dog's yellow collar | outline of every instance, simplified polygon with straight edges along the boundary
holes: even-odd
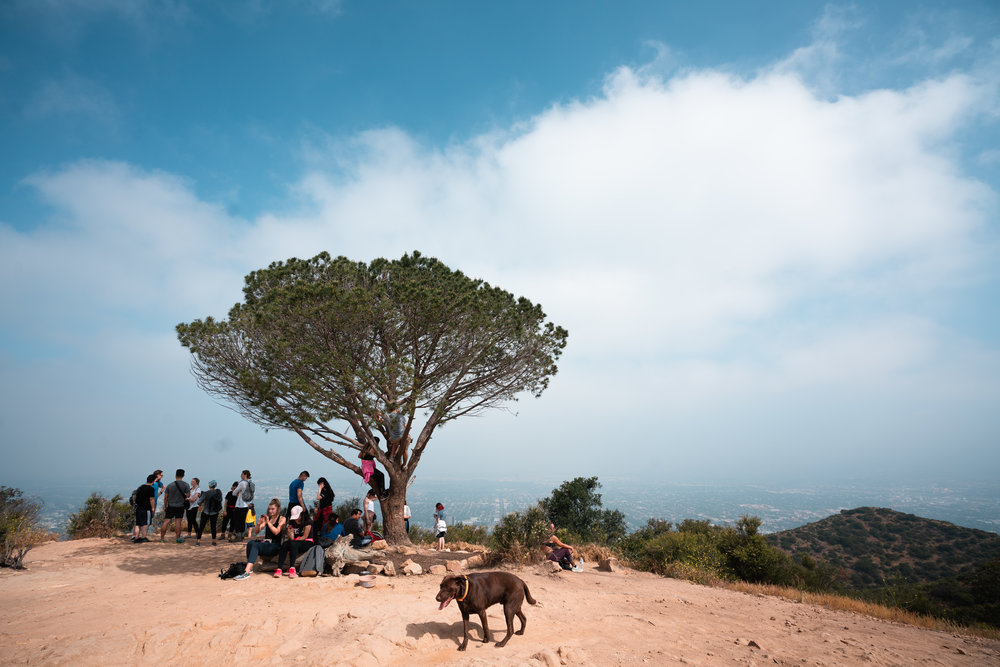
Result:
[[[465,589],[462,597],[456,598],[458,602],[462,602],[467,597],[469,589],[469,581],[468,577],[463,575],[463,579],[465,580]]]

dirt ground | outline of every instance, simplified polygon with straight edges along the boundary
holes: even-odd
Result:
[[[471,643],[464,654],[457,651],[463,626],[455,603],[440,612],[434,599],[440,576],[380,577],[375,589],[360,588],[357,576],[287,579],[258,574],[244,581],[219,580],[219,567],[241,559],[241,545],[200,546],[152,543],[137,545],[121,540],[92,539],[44,544],[28,553],[26,571],[0,570],[0,664],[110,664],[195,663],[379,665],[673,665],[1000,665],[1000,642],[931,631],[775,598],[738,593],[632,571],[601,572],[588,562],[584,572],[548,573],[538,566],[517,571],[540,605],[524,605],[528,629],[502,649],[481,642],[481,624],[473,617]],[[488,620],[494,641],[502,639],[503,613],[497,605],[489,610]]]

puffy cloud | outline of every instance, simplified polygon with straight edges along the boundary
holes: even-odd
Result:
[[[811,85],[795,58],[748,78],[713,70],[685,71],[661,78],[650,68],[616,70],[596,97],[552,106],[524,123],[445,147],[425,146],[397,128],[375,129],[350,138],[323,138],[310,147],[307,172],[292,186],[288,208],[244,221],[199,198],[182,178],[118,163],[80,162],[27,180],[54,209],[53,220],[30,231],[0,226],[1,299],[8,327],[68,341],[118,325],[138,332],[111,337],[116,354],[99,345],[123,373],[134,363],[168,375],[146,356],[177,359],[164,335],[177,321],[220,314],[238,297],[239,277],[276,259],[327,251],[360,259],[397,255],[416,249],[543,304],[550,317],[570,330],[570,347],[543,408],[527,403],[516,426],[502,416],[454,429],[495,445],[528,430],[539,440],[566,437],[609,466],[616,462],[605,443],[631,435],[654,449],[640,416],[663,413],[663,438],[725,452],[737,436],[774,455],[790,445],[769,445],[777,417],[808,396],[818,423],[828,424],[835,410],[855,415],[851,428],[823,428],[819,441],[831,448],[865,424],[888,438],[895,423],[922,424],[912,409],[939,399],[980,427],[991,422],[980,406],[998,397],[996,344],[963,339],[927,301],[974,280],[996,261],[996,246],[980,244],[996,214],[996,192],[964,173],[955,139],[979,113],[996,113],[993,83],[962,72],[900,88],[831,97]],[[700,430],[696,424],[721,410],[730,414],[730,427]],[[861,399],[884,403],[882,414],[869,414]],[[586,415],[586,420],[552,420],[552,413]],[[740,411],[741,401],[760,407],[753,416]],[[538,452],[540,463],[563,454]]]

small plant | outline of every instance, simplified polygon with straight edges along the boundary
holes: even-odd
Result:
[[[131,530],[134,524],[134,511],[127,501],[123,500],[121,495],[117,494],[109,499],[95,492],[86,501],[80,511],[70,516],[67,532],[71,540],[92,537],[110,537]]]

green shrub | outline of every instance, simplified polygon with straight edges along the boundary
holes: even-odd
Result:
[[[519,512],[515,512],[504,517],[494,529],[488,543],[493,553],[494,558],[500,561],[513,564],[521,564],[540,561],[543,556],[541,547],[549,535],[548,530],[549,521],[540,503]]]
[[[123,501],[122,497],[119,493],[108,499],[95,492],[85,502],[84,506],[77,513],[70,515],[67,532],[71,540],[90,537],[108,537],[132,530],[134,523],[134,511],[127,501]]]
[[[49,537],[38,525],[40,506],[38,502],[24,497],[20,489],[0,485],[0,566],[23,569],[24,556],[35,546]]]

